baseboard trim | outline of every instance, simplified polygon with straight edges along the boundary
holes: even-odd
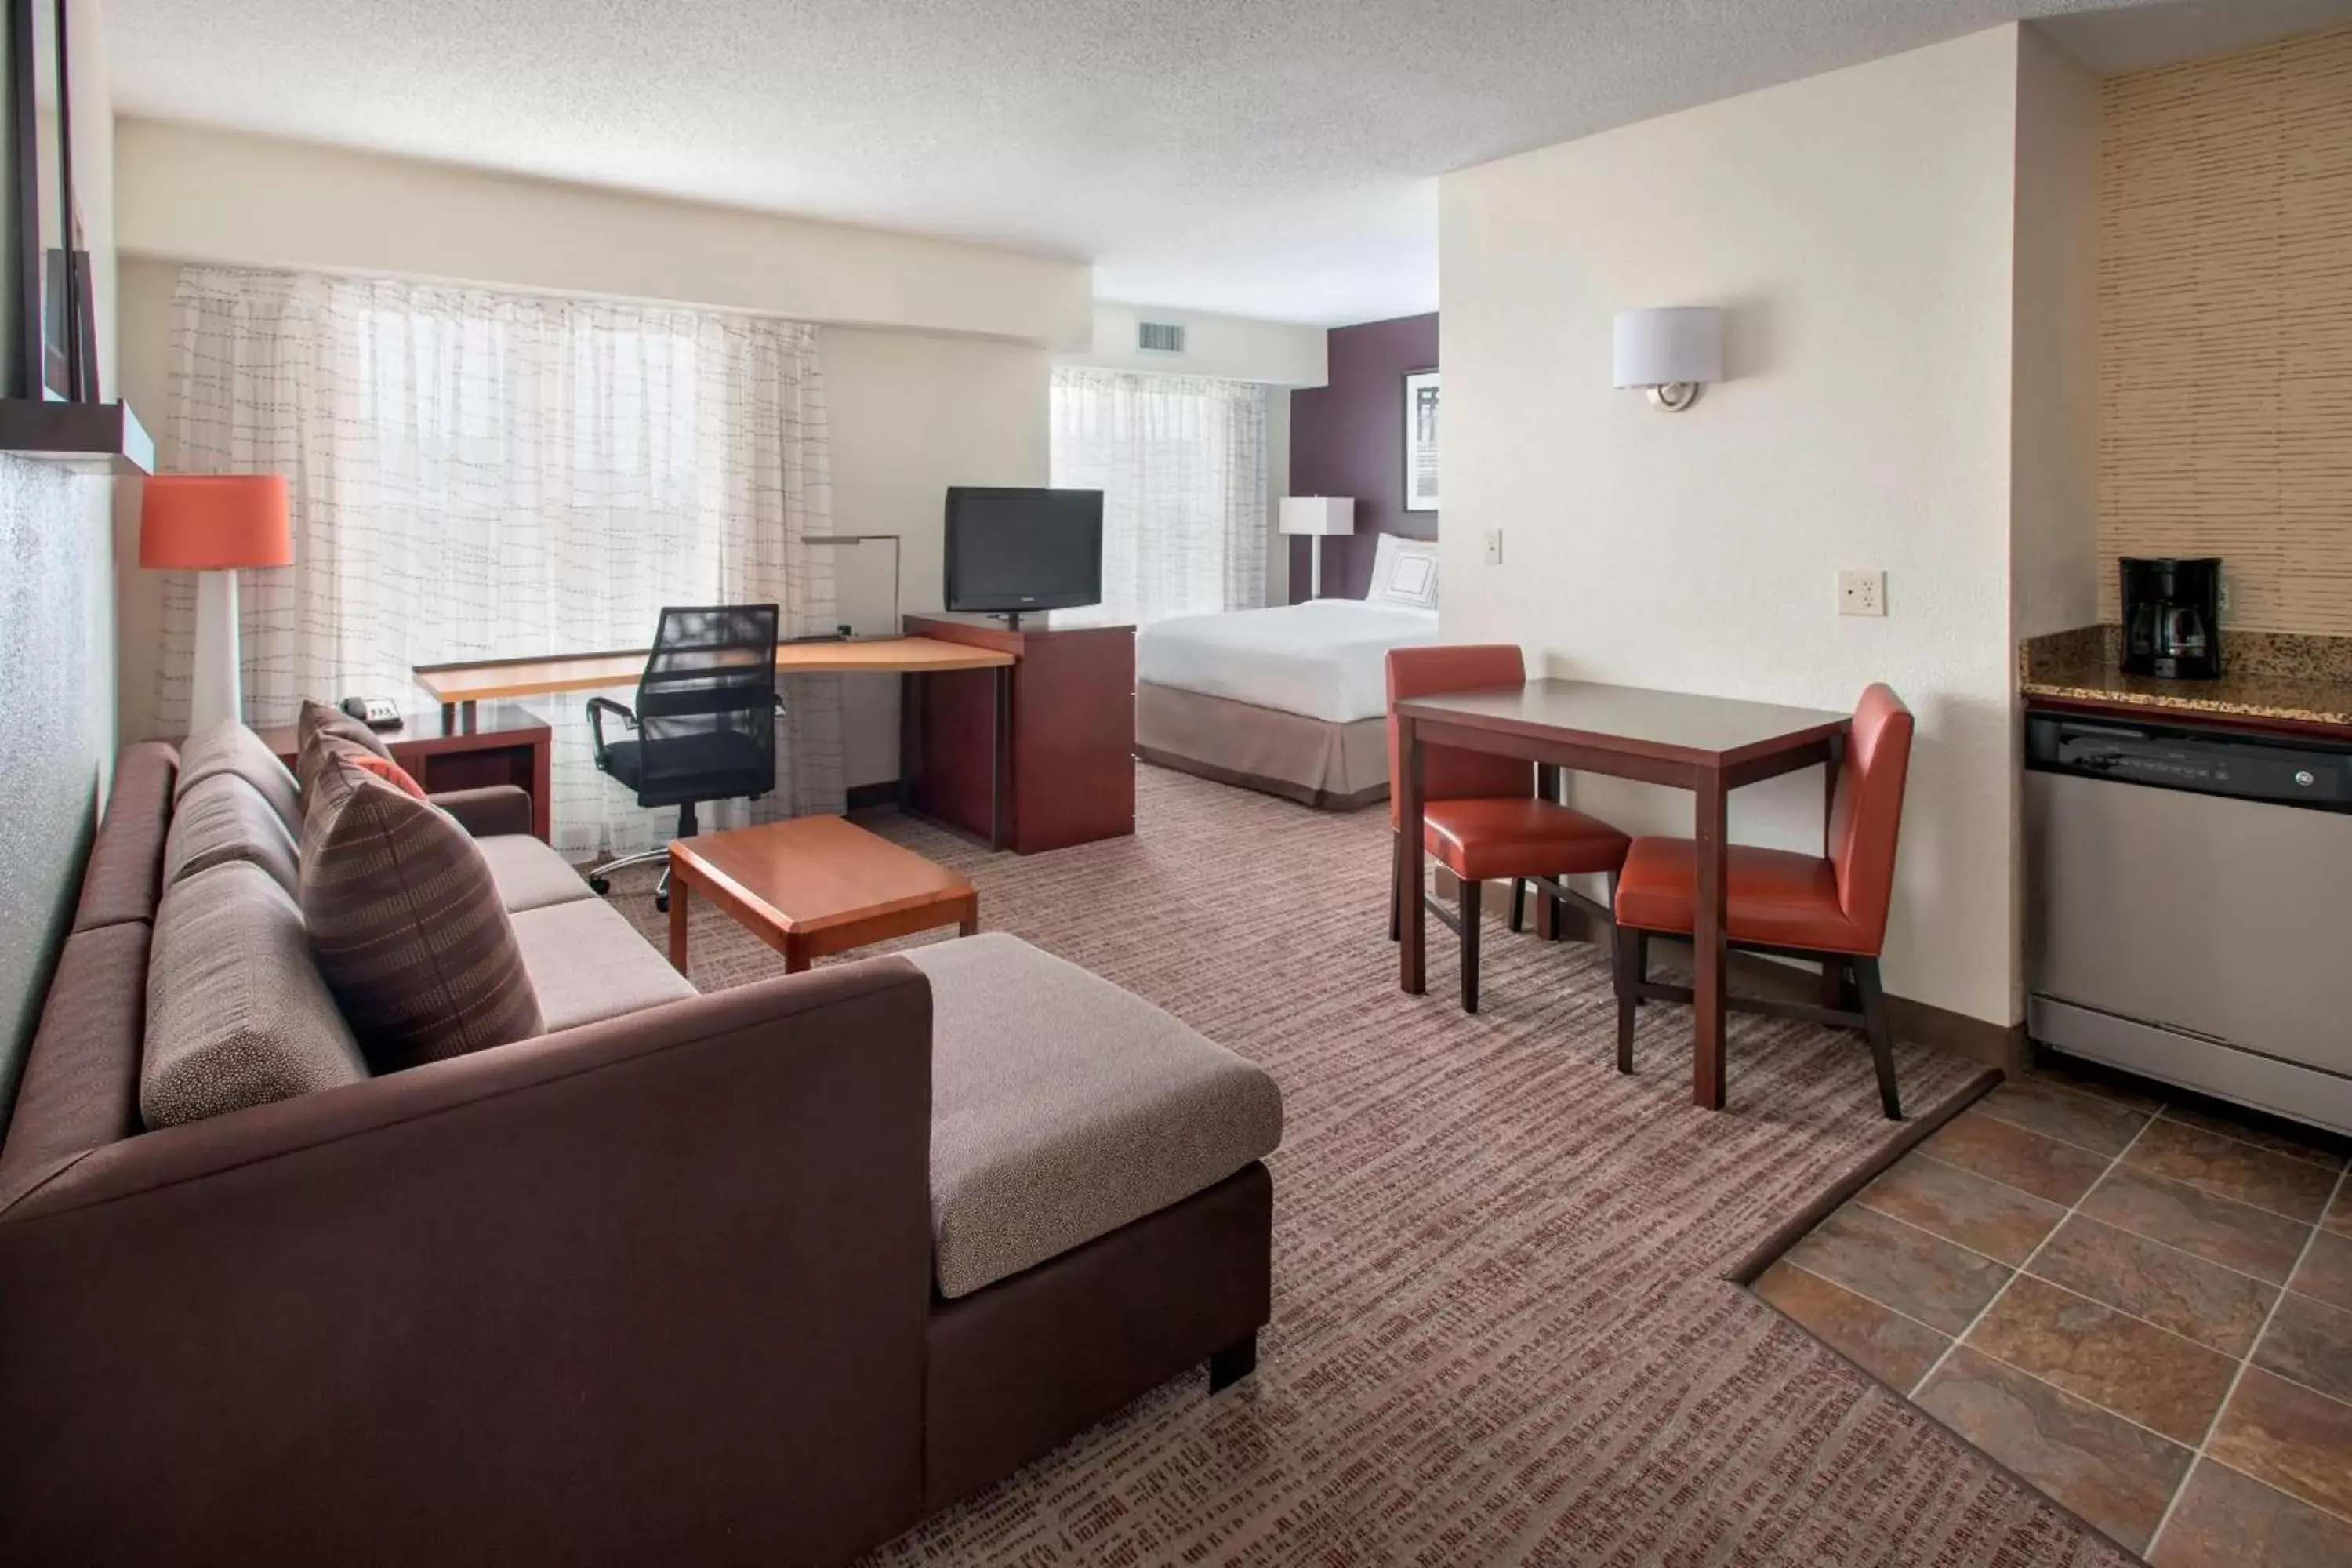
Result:
[[[2023,1021],[2004,1026],[1892,993],[1887,996],[1890,1024],[1897,1038],[1997,1069],[2007,1077],[2022,1076],[2030,1063],[2030,1047]],[[1815,972],[1781,963],[1755,953],[1735,952],[1729,954],[1729,973],[1740,989],[1778,999],[1810,1002],[1819,999]],[[1603,939],[1601,922],[1587,912],[1571,907],[1562,910],[1562,934],[1565,939],[1596,942]],[[1681,940],[1665,936],[1655,941],[1675,942]]]
[[[2023,1021],[2005,1026],[1906,997],[1888,994],[1889,1021],[1896,1036],[1949,1055],[1981,1063],[2011,1079],[2024,1075],[2030,1063],[2030,1043]]]

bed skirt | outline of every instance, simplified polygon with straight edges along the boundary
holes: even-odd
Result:
[[[1322,809],[1354,810],[1388,798],[1389,788],[1385,720],[1378,717],[1342,724],[1139,680],[1136,696],[1136,754],[1148,762],[1284,797]]]

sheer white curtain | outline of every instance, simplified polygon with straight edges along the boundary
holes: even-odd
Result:
[[[296,541],[293,567],[241,574],[241,636],[248,721],[285,722],[302,698],[389,694],[426,709],[408,673],[415,664],[647,647],[663,605],[778,602],[784,636],[829,628],[835,619],[832,563],[803,539],[831,531],[826,427],[816,328],[786,321],[615,302],[533,297],[365,279],[187,268],[175,289],[168,458],[178,471],[267,471],[289,476]],[[556,727],[552,805],[556,847],[577,858],[650,847],[675,832],[675,811],[649,811],[592,766],[582,692],[529,703]],[[721,811],[719,824],[842,807],[838,682],[813,677],[791,680],[778,741],[778,791],[751,808]],[[159,702],[166,723],[185,719],[193,636],[192,585],[168,584]]]
[[[1265,388],[1255,383],[1057,367],[1053,374],[1051,395],[1051,468],[1054,486],[1103,489],[1105,496],[1103,603],[1099,608],[1054,612],[1054,625],[1146,624],[1170,616],[1264,605],[1268,532]]]

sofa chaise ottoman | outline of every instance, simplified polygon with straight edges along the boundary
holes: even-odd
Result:
[[[287,850],[273,833],[246,858],[220,823],[257,816],[238,790],[184,777],[173,748],[147,743],[123,756],[0,1149],[0,1559],[39,1563],[835,1563],[1018,1468],[1184,1369],[1210,1363],[1213,1388],[1248,1373],[1270,1303],[1271,1184],[1262,1159],[1280,1141],[1280,1096],[1265,1074],[1136,996],[1009,936],[992,933],[699,996],[536,838],[520,791],[478,791],[445,800],[488,860],[546,1018],[540,1037],[150,1131],[141,1116],[152,1002],[173,1013],[181,882],[205,878],[209,902],[274,899]]]

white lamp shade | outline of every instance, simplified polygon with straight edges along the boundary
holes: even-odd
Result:
[[[1352,498],[1314,497],[1286,497],[1280,502],[1278,531],[1286,535],[1328,536],[1352,535],[1353,530],[1353,501]]]
[[[1711,384],[1723,380],[1724,311],[1715,307],[1676,307],[1618,311],[1613,321],[1613,385],[1620,388],[1639,388],[1686,384]]]

